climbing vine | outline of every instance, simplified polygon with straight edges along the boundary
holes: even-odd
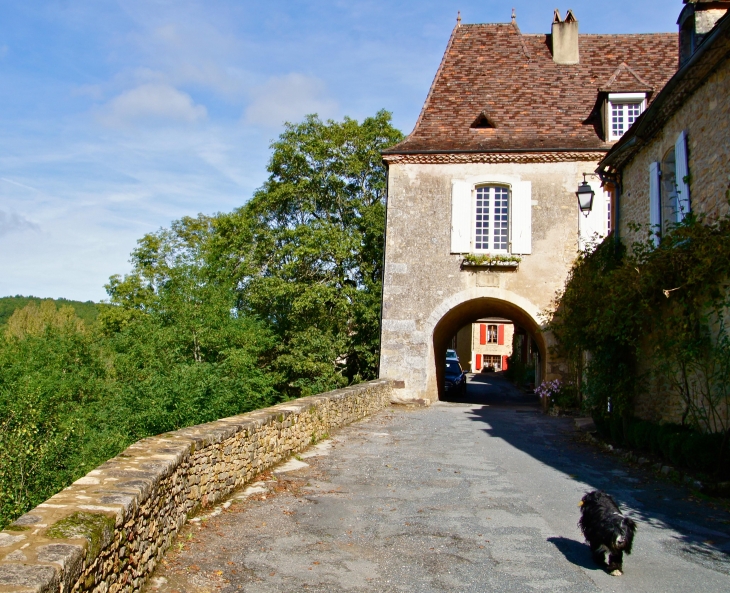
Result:
[[[722,449],[726,449],[730,438],[730,353],[728,281],[730,274],[730,214],[713,221],[691,214],[663,234],[657,246],[651,228],[635,225],[631,228],[644,238],[627,248],[612,236],[597,245],[590,245],[577,257],[562,293],[557,296],[547,324],[557,340],[559,354],[569,360],[581,384],[586,406],[597,420],[622,418],[626,427],[631,416],[636,395],[641,390],[678,393],[683,403],[682,425],[697,431],[724,434]]]

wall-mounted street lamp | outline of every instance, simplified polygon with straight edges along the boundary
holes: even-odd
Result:
[[[595,193],[585,178],[587,174],[583,173],[584,181],[580,184],[576,193],[581,213],[587,217],[590,213],[592,209]]]

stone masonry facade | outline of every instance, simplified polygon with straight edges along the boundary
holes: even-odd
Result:
[[[623,241],[628,245],[637,240],[646,240],[646,233],[639,235],[628,227],[630,223],[649,224],[649,165],[653,162],[660,162],[666,152],[673,148],[676,138],[682,130],[687,131],[691,205],[694,212],[707,215],[710,220],[728,214],[727,192],[730,188],[730,96],[728,90],[730,75],[730,61],[725,61],[696,92],[692,98],[679,108],[654,139],[625,166],[622,173],[623,194],[620,203],[620,219],[619,232]]]
[[[565,19],[555,10],[549,34],[522,34],[515,17],[511,22],[463,24],[458,19],[413,131],[402,142],[382,152],[389,169],[380,376],[394,380],[396,400],[436,401],[443,386],[443,362],[447,345],[461,328],[483,317],[501,317],[513,321],[539,351],[536,379],[568,378],[569,368],[551,349],[553,337],[544,330],[546,314],[564,283],[579,248],[594,236],[604,236],[610,230],[611,204],[593,170],[615,143],[608,138],[607,101],[614,95],[644,91],[647,105],[673,75],[677,65],[677,34],[579,35],[577,18],[571,11]],[[580,215],[575,194],[585,175],[595,194],[597,207],[587,218]],[[514,264],[486,265],[464,259],[464,255],[509,257]]]
[[[654,103],[602,161],[599,170],[620,183],[618,222],[619,237],[628,248],[636,241],[646,241],[649,233],[651,200],[650,169],[653,163],[661,170],[666,155],[673,155],[680,134],[686,134],[687,162],[690,206],[693,213],[703,216],[708,223],[730,214],[728,202],[730,187],[730,58],[730,14],[717,21],[718,14],[712,13],[712,22],[718,23],[696,50],[692,60],[688,60],[656,98]],[[682,423],[686,408],[683,396],[667,386],[648,360],[641,360],[641,373],[654,378],[638,395],[634,404],[634,414],[639,418],[662,423]],[[665,198],[663,184],[659,182],[660,190],[653,196],[663,205]],[[651,351],[651,334],[644,337],[644,351]],[[642,225],[641,231],[633,227],[635,223]],[[703,35],[707,30],[705,22],[702,26]]]
[[[433,339],[435,327],[448,312],[462,304],[482,299],[484,303],[467,323],[486,316],[504,317],[529,330],[544,355],[543,377],[551,379],[563,376],[562,362],[549,358],[550,335],[541,332],[541,313],[549,308],[556,294],[563,286],[578,249],[579,215],[574,191],[583,178],[582,173],[594,170],[598,159],[590,153],[583,157],[591,160],[549,163],[393,164],[389,165],[389,189],[380,376],[402,382],[394,394],[398,400],[437,400],[436,365]],[[466,268],[462,266],[463,256],[450,253],[452,180],[473,178],[485,181],[507,178],[531,182],[532,254],[524,255],[516,270]]]
[[[264,471],[341,427],[375,413],[389,405],[392,389],[391,381],[379,380],[289,402],[265,409],[145,439],[134,444],[118,456],[102,465],[17,520],[0,533],[0,593],[21,592],[50,593],[128,593],[139,591],[186,520],[200,508],[220,501]]]

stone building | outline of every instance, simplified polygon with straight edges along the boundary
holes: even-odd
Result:
[[[686,6],[680,17],[680,68],[633,127],[628,131],[599,164],[598,173],[616,188],[617,204],[617,230],[623,243],[630,247],[634,241],[647,238],[633,223],[651,226],[656,232],[656,242],[691,211],[705,216],[708,222],[728,214],[728,195],[730,181],[730,15],[726,15],[730,2],[706,2],[685,0]],[[685,406],[679,394],[665,391],[655,386],[640,393],[635,403],[635,414],[640,418],[661,422],[681,422]]]
[[[458,354],[462,367],[473,372],[479,372],[486,367],[493,367],[495,371],[502,371],[508,368],[507,359],[512,355],[515,330],[512,320],[501,318],[483,318],[460,329],[453,339],[451,346]]]
[[[607,35],[579,35],[577,18],[569,11],[565,19],[555,10],[551,34],[523,35],[515,21],[497,24],[463,24],[458,19],[416,125],[407,139],[382,154],[388,167],[388,193],[380,377],[396,380],[398,400],[438,400],[445,350],[457,330],[487,316],[513,320],[516,329],[529,336],[528,350],[537,352],[537,379],[561,377],[567,369],[550,353],[550,335],[542,332],[542,314],[564,283],[582,238],[609,233],[613,220],[612,201],[593,172],[605,154],[677,70],[677,34]],[[593,210],[588,218],[579,214],[575,193],[584,176],[597,194]]]
[[[682,52],[687,45],[693,46],[693,53],[680,55],[682,65],[650,107],[599,164],[598,173],[611,183],[615,183],[618,191],[618,233],[626,245],[645,236],[631,227],[631,223],[651,225],[660,232],[683,218],[690,210],[707,215],[711,219],[726,213],[728,209],[726,194],[729,187],[730,145],[730,61],[728,57],[730,49],[730,19],[722,17],[730,6],[730,0],[722,2],[693,2],[685,0],[687,6],[680,17],[681,36],[704,41],[682,42]],[[690,26],[695,20],[701,27],[702,34],[695,34]],[[705,31],[713,18],[717,25],[709,32]],[[706,6],[712,7],[705,15],[702,9]]]

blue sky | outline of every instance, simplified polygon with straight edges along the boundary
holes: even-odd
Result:
[[[245,0],[0,0],[0,296],[17,294],[99,300],[105,297],[103,285],[111,274],[129,271],[128,257],[138,238],[183,216],[231,210],[243,204],[265,180],[270,142],[278,136],[283,121],[296,121],[309,112],[336,119],[346,115],[361,119],[384,107],[393,113],[395,124],[407,133],[412,129],[460,9],[464,23],[509,21],[513,5],[523,33],[548,33],[556,0],[333,0],[256,2]],[[573,7],[583,33],[625,33],[675,31],[682,0],[573,0],[560,11]]]

